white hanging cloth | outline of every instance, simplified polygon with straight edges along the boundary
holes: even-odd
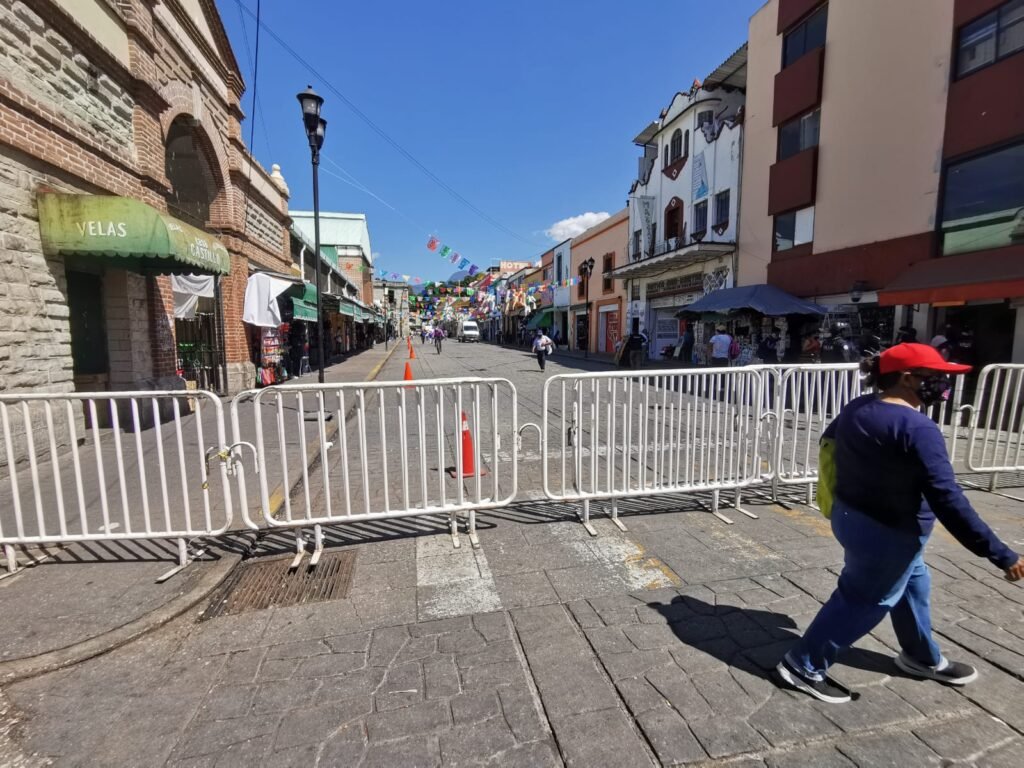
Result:
[[[278,327],[282,321],[277,300],[278,296],[293,286],[294,282],[276,277],[263,273],[255,273],[248,278],[244,302],[243,321],[254,326],[265,327]]]
[[[186,275],[171,275],[171,280],[175,307],[174,314],[176,319],[190,319],[195,316],[196,308],[200,297],[211,298],[215,297],[213,276],[188,274]]]

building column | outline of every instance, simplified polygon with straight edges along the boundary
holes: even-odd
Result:
[[[224,332],[225,356],[228,394],[233,394],[252,387],[255,381],[255,366],[251,358],[246,326],[243,321],[245,291],[248,280],[248,262],[246,258],[232,251],[230,255],[230,273],[221,278],[222,313]]]
[[[147,302],[151,347],[152,380],[157,388],[170,389],[178,389],[181,381],[177,375],[177,356],[173,293],[170,277],[165,275],[157,277],[150,277],[147,281]]]

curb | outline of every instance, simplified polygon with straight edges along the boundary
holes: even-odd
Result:
[[[217,588],[241,559],[241,555],[224,555],[212,564],[194,589],[173,599],[156,609],[112,630],[67,647],[32,656],[0,663],[0,683],[7,685],[18,681],[52,672],[87,660],[114,650],[166,624],[189,610],[208,596]]]

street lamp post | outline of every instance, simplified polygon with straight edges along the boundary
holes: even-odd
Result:
[[[585,301],[587,330],[586,335],[586,343],[584,349],[585,359],[589,357],[590,329],[592,319],[590,312],[589,290],[590,280],[595,265],[595,261],[592,257],[580,264],[579,271],[585,282]]]
[[[322,320],[320,252],[318,169],[321,149],[324,141],[327,122],[319,115],[324,99],[313,91],[310,85],[306,90],[296,95],[302,109],[302,116],[311,152],[313,191],[314,229],[314,248],[316,300],[316,316],[318,360],[318,383],[324,383],[324,332]]]

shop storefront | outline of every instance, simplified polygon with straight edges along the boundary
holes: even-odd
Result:
[[[596,352],[604,354],[614,354],[616,350],[616,344],[624,334],[621,324],[621,302],[617,299],[610,303],[605,304],[597,303],[598,322],[597,327],[597,343]]]
[[[582,351],[588,348],[589,340],[589,314],[585,303],[571,305],[569,312],[570,318],[570,337],[569,341],[572,349]]]
[[[223,325],[220,312],[219,287],[214,276],[187,274],[170,276],[174,299],[175,335],[177,354],[177,373],[185,380],[186,388],[207,390],[225,393],[227,385],[224,367]]]
[[[140,201],[123,197],[42,193],[37,200],[43,253],[63,259],[68,298],[71,344],[76,389],[181,387],[181,375],[194,386],[217,389],[223,388],[223,350],[217,280],[231,271],[228,252],[216,238]],[[175,337],[180,341],[184,346],[175,347]]]
[[[687,321],[678,316],[679,311],[703,296],[703,270],[646,282],[646,327],[649,340],[649,356],[653,358],[663,358],[668,350],[673,350],[678,344],[687,326]]]

